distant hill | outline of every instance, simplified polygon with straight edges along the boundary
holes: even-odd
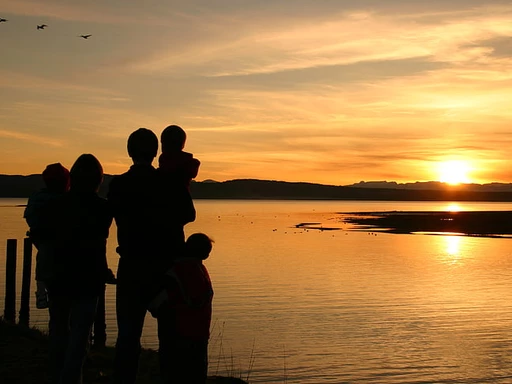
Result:
[[[191,183],[191,192],[194,199],[245,199],[332,200],[370,200],[427,201],[512,201],[512,184],[504,184],[496,183],[480,185],[476,184],[469,184],[453,186],[437,182],[423,182],[403,184],[381,181],[362,182],[347,186],[338,186],[301,182],[292,182],[246,179],[238,179],[220,182],[209,180]],[[43,186],[41,175],[0,175],[0,197],[28,197]],[[105,179],[99,193],[105,197],[112,175],[105,175]]]
[[[345,186],[338,186],[299,182],[290,182],[244,179],[212,183],[196,182],[191,184],[191,191],[194,198],[229,199],[286,199],[309,200],[381,200],[414,201],[512,201],[512,187],[508,185],[508,189],[499,190],[477,190],[460,186],[451,186],[441,183],[434,189],[430,183],[426,183],[425,189],[417,188],[404,188],[397,185],[393,188],[386,184],[375,187],[362,187],[357,185]]]
[[[29,175],[25,176],[19,175],[0,175],[0,197],[25,198],[42,188],[44,185],[41,174],[36,175]],[[110,175],[105,175],[104,181],[100,189],[100,194],[105,195],[112,176]]]
[[[499,183],[477,184],[473,183],[467,184],[462,184],[454,186],[450,186],[445,183],[434,181],[422,182],[406,183],[400,184],[396,182],[380,181],[362,181],[348,186],[362,188],[375,188],[398,189],[421,190],[446,190],[447,188],[456,189],[460,191],[489,192],[512,192],[512,183]]]

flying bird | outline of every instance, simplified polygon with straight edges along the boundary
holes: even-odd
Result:
[[[9,20],[2,18],[0,18],[0,22],[6,22]]]
[[[93,35],[89,34],[87,35],[82,35],[78,36],[81,37],[85,39],[87,39],[91,36]]]
[[[37,30],[43,29],[48,26],[45,24],[41,24],[43,25],[37,25]]]

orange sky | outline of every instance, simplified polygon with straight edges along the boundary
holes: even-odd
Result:
[[[93,153],[100,159],[107,173],[121,173],[131,164],[125,149],[128,134],[139,127],[152,128],[158,135],[167,124],[180,124],[188,133],[187,149],[202,161],[198,180],[248,178],[317,182],[344,186],[362,180],[419,181],[446,179],[446,164],[465,164],[463,181],[484,182],[511,182],[510,130],[512,121],[512,5],[509,1],[437,0],[425,1],[401,0],[293,0],[234,0],[148,1],[0,0],[0,17],[9,21],[0,23],[0,79],[0,173],[21,174],[40,173],[46,164],[59,161],[69,167],[80,153]],[[49,24],[45,30],[36,30],[36,24]],[[93,34],[87,41],[79,34]]]

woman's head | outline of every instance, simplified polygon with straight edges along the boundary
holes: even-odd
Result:
[[[72,191],[89,192],[97,192],[103,180],[103,169],[97,158],[91,154],[82,154],[77,159],[71,168],[70,173],[70,188]]]

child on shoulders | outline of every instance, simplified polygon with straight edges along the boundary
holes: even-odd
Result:
[[[182,128],[176,125],[170,125],[164,129],[161,135],[161,139],[162,153],[159,158],[159,168],[178,182],[182,183],[189,188],[191,180],[197,177],[200,164],[199,160],[194,158],[192,154],[184,151],[183,150],[186,140],[186,133]]]

